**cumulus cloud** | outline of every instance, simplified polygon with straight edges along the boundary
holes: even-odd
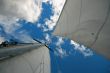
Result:
[[[67,56],[68,56],[67,52],[65,52],[67,51],[61,48],[56,48],[56,52],[55,50],[54,53],[56,56],[60,56],[62,58],[66,57]]]
[[[17,18],[24,19],[28,21],[33,22],[37,20],[40,15],[41,11],[41,0],[0,0],[0,16],[4,17],[4,18],[8,17],[9,18]]]
[[[0,37],[0,44],[5,40],[4,37]]]
[[[65,0],[0,0],[0,26],[2,26],[5,33],[8,34],[9,34],[19,39],[20,40],[22,40],[22,38],[26,37],[23,41],[32,40],[33,42],[31,35],[26,34],[26,32],[25,32],[21,34],[22,33],[15,34],[15,31],[21,27],[23,26],[19,23],[18,22],[19,20],[23,20],[22,19],[27,21],[28,22],[33,22],[31,23],[37,22],[37,21],[39,18],[41,14],[42,10],[42,2],[49,2],[52,6],[52,8],[54,15],[49,18],[51,19],[46,19],[45,25],[49,28],[50,29],[48,29],[44,27],[43,30],[47,31],[49,30],[53,30],[54,26],[56,26],[56,23],[58,19],[62,9],[65,2]],[[37,26],[40,27],[42,26],[38,23]],[[47,39],[51,37],[46,36],[46,40]],[[1,33],[0,35],[2,35]],[[27,40],[26,39],[27,37]]]
[[[5,38],[7,37],[7,39],[5,39],[6,40],[10,39],[9,37],[12,36],[13,36],[18,39],[21,40],[25,41],[26,42],[33,42],[33,41],[31,37],[31,35],[27,35],[26,32],[22,33],[14,34],[15,31],[21,27],[23,26],[17,22],[22,19],[28,21],[26,22],[31,22],[33,23],[37,21],[42,11],[42,3],[41,1],[43,0],[0,0],[0,26],[4,27],[3,28],[2,30],[8,35],[8,37],[6,36],[5,34],[4,37]],[[2,43],[3,39],[0,39],[0,43],[1,41]],[[1,37],[3,34],[0,34]],[[22,39],[23,38],[25,39]]]
[[[47,44],[51,43],[51,38],[49,34],[45,34],[45,39]]]
[[[46,20],[45,25],[47,25],[49,29],[46,29],[46,31],[53,30],[53,29],[56,25],[56,21],[57,22],[62,10],[66,0],[42,0],[45,2],[50,2],[48,3],[52,4],[53,14],[55,15],[51,16],[51,18]]]
[[[62,58],[66,56],[68,56],[67,52],[65,52],[67,51],[62,48],[62,44],[64,44],[64,39],[61,37],[57,36],[57,40],[58,39],[56,43],[55,42],[56,48],[53,49],[55,50],[54,53],[56,56],[60,56]]]
[[[56,43],[57,46],[62,46],[60,45],[64,43],[64,42],[62,37],[58,37],[58,41]]]
[[[89,56],[93,55],[93,52],[89,49],[83,45],[81,45],[77,43],[72,40],[71,39],[71,44],[74,45],[74,49],[79,51],[85,56]]]

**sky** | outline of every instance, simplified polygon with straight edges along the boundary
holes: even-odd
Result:
[[[56,23],[61,13],[61,12],[66,0],[13,0],[15,1],[9,0],[0,0],[0,38],[0,42],[2,42],[6,40],[10,41],[11,39],[15,40],[19,42],[32,43],[36,43],[36,40],[39,41],[44,44],[48,44],[47,45],[50,51],[51,65],[51,72],[54,73],[110,73],[110,61],[109,61],[102,56],[94,52],[89,48],[81,44],[79,44],[73,40],[70,39],[65,37],[57,36],[56,36],[52,34],[56,26]]]
[[[0,8],[0,24],[1,22],[0,26],[2,31],[0,33],[1,33],[0,37],[1,41],[0,42],[5,41],[3,40],[8,40],[13,37],[14,38],[20,40],[18,41],[27,42],[35,42],[32,37],[34,36],[34,33],[35,33],[36,36],[36,32],[34,32],[33,32],[33,36],[30,32],[31,30],[31,32],[35,30],[32,30],[32,26],[34,29],[34,25],[36,27],[35,29],[36,31],[36,28],[40,29],[41,31],[47,33],[45,32],[50,32],[50,34],[53,30],[55,26],[60,14],[62,9],[65,2],[65,0],[59,0],[61,1],[57,0],[18,0],[20,1],[16,0],[12,1],[13,0],[0,0],[1,5]],[[50,4],[50,6],[47,5],[45,4]],[[27,28],[29,27],[31,26],[31,28]],[[47,8],[46,8],[47,6],[49,7]],[[24,3],[25,1],[25,5]],[[43,7],[45,8],[42,8]]]

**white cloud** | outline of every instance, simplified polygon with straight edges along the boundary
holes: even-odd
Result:
[[[16,22],[20,20],[18,19],[25,19],[25,20],[30,22],[34,22],[38,20],[40,15],[42,11],[42,2],[48,2],[52,4],[52,6],[54,14],[55,15],[51,16],[51,20],[46,19],[48,20],[45,22],[49,29],[45,29],[45,26],[43,30],[47,31],[49,30],[53,30],[54,26],[55,26],[61,12],[63,5],[65,1],[66,0],[0,0],[0,25],[4,28],[3,30],[8,34],[12,35],[20,40],[23,38],[24,38],[23,41],[26,41],[26,42],[32,40],[33,41],[31,37],[31,35],[27,35],[26,32],[25,32],[21,34],[17,33],[19,34],[14,35],[14,31],[15,31],[21,27],[22,27],[21,24],[20,24]],[[43,26],[39,24],[36,26],[41,27]],[[47,37],[46,35],[46,39],[48,39]],[[17,37],[19,36],[20,38]],[[27,41],[26,40],[27,38]]]
[[[54,51],[55,55],[60,56],[62,58],[69,55],[67,54],[66,50],[63,49],[61,45],[65,42],[64,41],[62,37],[57,36],[58,41],[54,44],[58,47],[54,49],[56,50]]]
[[[33,22],[37,21],[41,13],[42,9],[42,4],[41,0],[0,0],[0,26],[4,27],[3,28],[2,30],[7,34],[9,34],[8,38],[7,36],[5,36],[3,37],[7,39],[6,40],[10,39],[10,35],[11,35],[20,40],[27,42],[34,42],[32,38],[30,36],[32,35],[27,35],[26,32],[23,32],[21,35],[20,31],[18,34],[14,34],[15,31],[21,27],[22,27],[21,24],[20,24],[16,22],[20,20],[18,19],[23,19],[29,22]],[[0,39],[1,40],[0,42],[4,41],[2,40],[4,39]],[[0,34],[1,37],[3,35],[1,34]]]
[[[54,11],[60,14],[61,11],[66,0],[52,0],[52,2],[51,2],[53,5]]]
[[[45,34],[45,37],[47,44],[51,43],[51,40],[49,34]]]
[[[48,27],[50,29],[47,30],[46,28],[46,31],[50,30],[54,30],[52,29],[56,26],[56,22],[57,22],[62,10],[66,0],[42,0],[45,2],[50,2],[48,3],[52,4],[52,8],[54,13],[53,17],[52,15],[49,21],[48,19],[45,23]]]
[[[67,56],[69,55],[67,54],[66,50],[65,50],[60,47],[58,47],[54,49],[54,54],[57,56],[61,56],[59,57],[63,58]]]
[[[4,17],[6,18],[2,17],[5,18],[0,20],[0,24],[4,29],[5,32],[9,34],[13,33],[13,31],[20,27],[20,24],[16,23],[16,19],[13,18],[11,19]],[[1,17],[0,16],[0,18],[1,18]]]
[[[5,40],[4,37],[0,37],[0,44]]]
[[[4,17],[4,18],[8,17],[9,18],[14,18],[12,17],[17,18],[24,19],[28,21],[33,22],[37,20],[40,15],[41,11],[41,0],[0,0],[0,16]]]
[[[24,30],[22,31],[21,31],[17,33],[13,33],[12,36],[14,36],[14,38],[19,40],[20,41],[24,42],[25,43],[35,43],[36,41],[32,39],[31,35],[28,35],[28,32]]]
[[[83,56],[92,56],[93,54],[93,53],[90,49],[86,49],[88,48],[83,45],[80,45],[82,46],[78,49],[85,55]]]
[[[85,56],[89,56],[93,55],[93,53],[90,49],[86,49],[88,48],[83,45],[81,45],[77,43],[72,40],[71,39],[71,44],[74,45],[74,49],[79,51]]]
[[[64,42],[62,37],[58,37],[58,40],[56,44],[57,46],[61,46],[62,42],[63,44]]]
[[[81,46],[79,44],[72,40],[71,39],[71,44],[75,45],[74,46],[74,48],[75,50],[79,48]]]
[[[58,55],[63,58],[63,57],[68,56],[66,52],[67,51],[61,48],[58,49],[57,47],[59,54]]]
[[[41,0],[44,2],[48,2],[50,0]]]

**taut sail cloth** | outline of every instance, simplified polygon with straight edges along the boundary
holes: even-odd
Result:
[[[103,55],[110,59],[110,0],[67,0],[65,4],[64,8],[62,12],[58,22],[54,33],[55,35],[59,35],[70,38],[71,39],[72,39],[77,42],[81,44],[83,44],[91,48],[102,55]]]
[[[15,52],[15,54],[21,51],[22,54],[25,50],[32,50],[30,51],[29,51],[21,55],[15,56],[15,57],[0,61],[0,73],[50,73],[50,68],[51,70],[50,65],[50,57],[48,48],[44,46],[40,46],[35,44],[31,44],[31,46],[29,43],[30,46],[27,45],[19,46],[12,47],[4,48],[8,50],[9,48],[9,50],[14,48],[16,51],[11,50],[13,51],[7,51],[7,54],[11,54],[11,53],[13,54]],[[6,52],[5,54],[2,56],[6,56]]]

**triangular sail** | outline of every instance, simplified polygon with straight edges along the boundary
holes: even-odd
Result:
[[[69,38],[72,39],[77,42],[85,45],[91,48],[92,48],[98,52],[104,55],[105,56],[110,58],[110,42],[109,44],[110,38],[110,0],[67,0],[65,4],[64,8],[62,12],[56,27],[54,34],[57,35],[64,36]]]
[[[19,52],[19,49],[18,48],[20,47],[21,50],[21,48],[25,50],[26,49],[33,49],[34,46],[34,50],[29,51],[21,55],[16,56],[5,60],[0,61],[0,73],[50,73],[50,68],[51,70],[50,65],[50,57],[48,48],[44,46],[40,47],[42,46],[38,47],[35,47],[38,45],[33,45],[32,43],[31,47],[29,46],[25,46],[25,49],[24,46],[21,46],[21,47],[19,46],[15,47],[13,47],[17,49],[16,52]],[[23,51],[24,50],[20,51],[23,52]],[[8,49],[10,49],[9,47]],[[10,53],[9,51],[8,53]]]

